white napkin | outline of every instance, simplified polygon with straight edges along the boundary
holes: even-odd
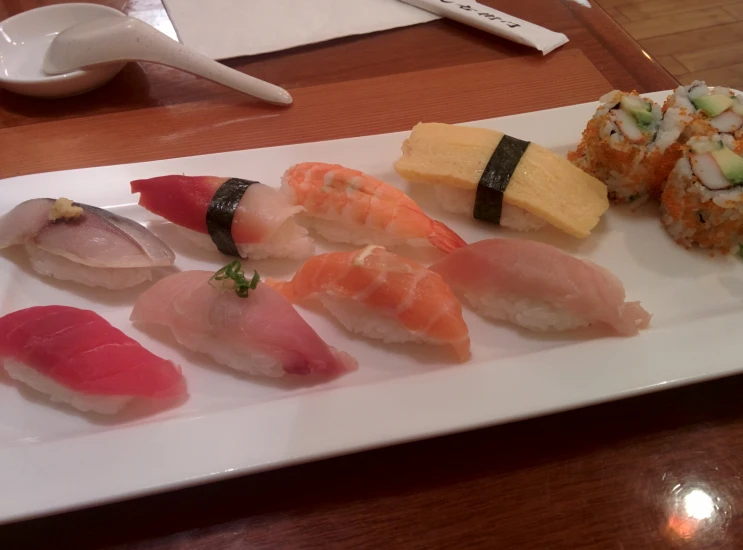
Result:
[[[362,34],[421,23],[437,19],[436,15],[395,0],[163,0],[181,42],[186,45],[214,59],[220,59],[271,52],[346,36]]]

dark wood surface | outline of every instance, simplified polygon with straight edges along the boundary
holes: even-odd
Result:
[[[571,549],[742,548],[743,538],[738,506],[743,500],[741,395],[743,376],[522,422],[338,458],[174,492],[0,527],[0,549],[31,548],[209,548],[559,548]],[[232,66],[290,88],[297,101],[290,109],[270,108],[213,85],[162,67],[131,65],[108,86],[84,96],[56,101],[34,100],[0,92],[0,177],[69,168],[152,159],[406,129],[419,119],[455,122],[590,101],[614,87],[650,91],[672,88],[676,81],[648,57],[599,7],[585,8],[566,0],[487,1],[488,5],[568,34],[571,43],[548,56],[445,21],[228,62]],[[159,0],[134,0],[126,9],[169,33],[173,33]],[[0,18],[48,1],[0,0]]]

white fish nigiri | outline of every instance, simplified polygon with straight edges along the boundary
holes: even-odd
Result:
[[[252,281],[246,281],[237,260],[215,274],[207,271],[185,271],[163,278],[143,293],[136,302],[130,317],[133,323],[166,326],[180,344],[191,350],[208,354],[219,363],[249,374],[277,377],[287,374],[302,375],[316,374],[327,376],[338,375],[358,368],[354,358],[327,345],[283,296],[258,280],[257,274]]]
[[[173,265],[176,256],[169,247],[145,227],[129,219],[90,205],[75,203],[67,199],[37,198],[21,203],[0,218],[0,250],[15,245],[24,245],[33,269],[43,275],[63,280],[71,280],[90,286],[100,286],[115,289],[131,287],[153,278],[152,268]]]
[[[586,260],[575,258],[553,246],[528,240],[495,238],[480,241],[459,249],[428,268],[441,275],[453,289],[462,293],[475,309],[484,315],[513,323],[534,331],[552,331],[574,329],[599,324],[609,327],[619,334],[629,336],[638,334],[639,330],[648,327],[651,316],[638,302],[625,302],[625,289],[620,280],[606,269]]]

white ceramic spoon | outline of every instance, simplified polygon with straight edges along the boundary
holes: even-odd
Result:
[[[117,16],[107,16],[78,24],[61,31],[51,43],[44,59],[43,68],[46,73],[54,75],[100,64],[127,61],[146,61],[165,65],[185,71],[274,104],[287,105],[292,103],[292,96],[282,88],[227,67],[173,40],[153,27],[134,18]]]

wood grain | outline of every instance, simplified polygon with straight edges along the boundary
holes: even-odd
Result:
[[[696,0],[624,0],[617,2],[598,0],[612,17],[619,23],[653,56],[672,74],[685,84],[692,82],[702,72],[716,78],[711,84],[718,85],[739,86],[740,80],[737,66],[742,59],[740,44],[743,34],[743,0],[710,0],[703,2]]]
[[[699,71],[690,72],[686,78],[687,81],[699,80],[703,80],[712,84],[726,85],[738,89],[743,89],[743,63],[731,65],[715,69],[707,69]]]
[[[705,0],[702,2],[698,0],[645,0],[643,1],[629,2],[616,8],[616,9],[631,21],[640,21],[651,18],[662,17],[681,12],[706,10],[716,7],[724,7],[734,4],[736,0]]]
[[[612,86],[578,50],[565,50],[543,58],[510,59],[294,89],[295,105],[288,109],[268,106],[236,98],[217,103],[172,106],[166,109],[147,109],[29,125],[0,131],[0,178],[27,173],[148,160],[180,156],[337,138],[409,129],[418,121],[462,122],[596,100]],[[543,81],[550,81],[553,86],[542,86]]]
[[[735,44],[743,40],[743,22],[737,22],[708,28],[698,29],[679,33],[667,34],[640,40],[640,44],[649,52],[657,58],[669,55],[674,55],[685,52],[695,52],[710,48]]]
[[[626,24],[624,28],[637,40],[656,36],[710,27],[721,24],[733,22],[734,18],[722,8],[718,7],[709,9],[701,7],[695,10],[673,13],[666,15],[634,21]]]
[[[739,21],[743,21],[743,4],[739,1],[725,5],[723,9],[737,20]]]
[[[699,51],[695,51],[680,53],[675,55],[675,59],[683,65],[687,71],[691,72],[717,68],[740,63],[743,59],[743,43],[727,44],[722,46],[705,48]]]
[[[680,56],[676,56],[676,57],[668,55],[669,56],[661,56],[657,57],[658,62],[662,64],[669,72],[675,76],[687,73],[689,70],[686,66],[679,61]]]

